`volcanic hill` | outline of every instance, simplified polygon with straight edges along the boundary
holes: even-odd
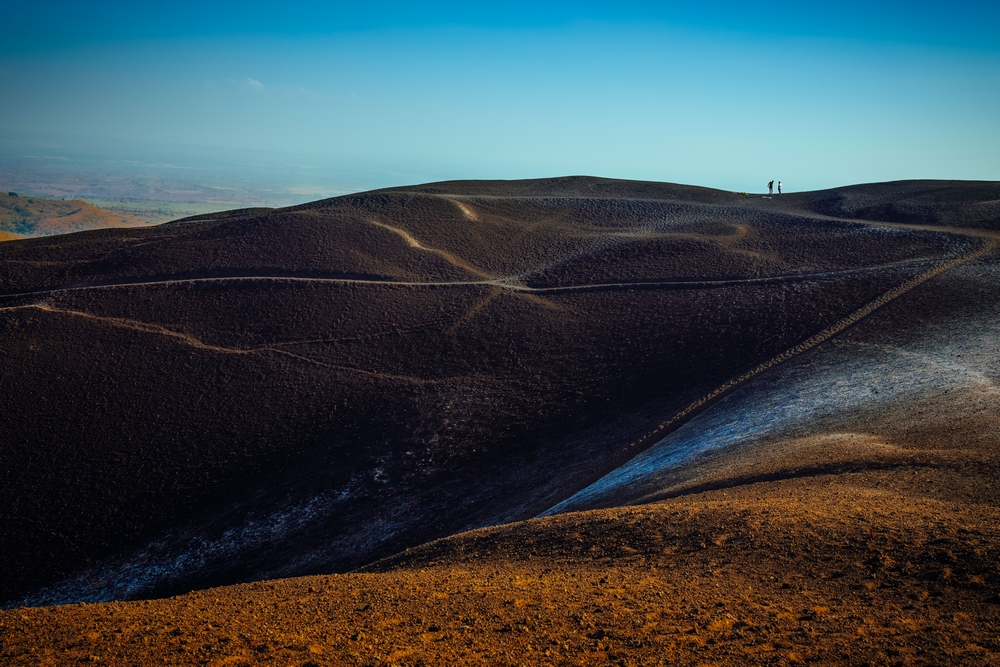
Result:
[[[20,195],[13,193],[0,193],[0,241],[29,237],[54,235],[94,229],[132,227],[144,225],[142,221],[128,214],[106,211],[79,199],[69,200],[59,200]]]
[[[0,598],[11,607],[151,598],[160,600],[0,612],[0,656],[14,665],[90,659],[111,663],[284,661],[296,664],[590,664],[859,662],[993,664],[1000,656],[1000,554],[996,451],[1000,441],[1000,263],[1000,183],[920,181],[865,185],[769,198],[679,185],[577,177],[513,182],[452,182],[368,192],[283,209],[231,211],[140,229],[107,229],[0,245],[1,466]]]

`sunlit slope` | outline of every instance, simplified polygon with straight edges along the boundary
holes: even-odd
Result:
[[[0,193],[0,241],[11,239],[2,234],[14,234],[16,238],[55,235],[94,229],[109,228],[134,227],[144,223],[131,215],[102,210],[82,200],[58,200]]]
[[[35,603],[139,597],[245,580],[350,569],[416,544],[471,528],[535,516],[576,494],[658,441],[648,435],[715,389],[815,336],[922,276],[981,251],[988,239],[967,234],[831,219],[780,201],[683,186],[577,178],[535,182],[438,184],[340,197],[290,209],[234,211],[145,229],[109,230],[7,243],[0,247],[0,336],[4,342],[2,504],[2,599]]]
[[[212,589],[170,599],[0,612],[6,638],[0,657],[13,665],[94,660],[126,664],[284,661],[318,665],[393,664],[521,665],[526,664],[794,664],[802,662],[849,665],[890,662],[888,656],[915,665],[993,665],[998,655],[998,515],[995,505],[957,503],[924,495],[934,483],[949,482],[932,468],[918,468],[921,484],[913,485],[911,470],[869,468],[756,482],[734,489],[681,496],[659,504],[576,513],[474,531],[419,547],[369,568],[372,572],[297,578]]]

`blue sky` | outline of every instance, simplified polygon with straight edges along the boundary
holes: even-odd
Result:
[[[3,9],[11,27],[0,46],[0,140],[126,147],[132,153],[171,151],[197,161],[204,153],[278,155],[293,163],[365,174],[358,182],[371,187],[449,178],[519,178],[580,174],[694,183],[736,190],[758,190],[773,177],[793,189],[814,189],[851,183],[909,178],[1000,179],[1000,3],[840,3],[811,8],[794,3],[508,3],[476,7],[465,3],[178,3],[24,3]]]

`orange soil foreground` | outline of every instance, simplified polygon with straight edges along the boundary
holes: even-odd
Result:
[[[145,664],[416,665],[449,664],[540,665],[791,664],[803,663],[995,665],[1000,657],[997,533],[1000,517],[994,508],[915,497],[913,489],[946,481],[932,470],[858,472],[756,484],[643,506],[577,513],[466,533],[405,552],[390,571],[309,577],[220,588],[162,600],[14,610],[0,614],[0,661],[13,665],[91,663],[113,665]]]

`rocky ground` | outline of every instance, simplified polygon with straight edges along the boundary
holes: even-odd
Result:
[[[769,201],[671,185],[570,180],[508,184],[447,184],[333,200],[289,219],[251,211],[166,228],[92,233],[65,242],[13,242],[3,280],[6,404],[3,571],[8,592],[20,595],[0,614],[0,661],[12,664],[626,664],[996,664],[1000,658],[1000,548],[996,451],[1000,451],[1000,317],[995,184],[885,183]],[[272,268],[306,254],[273,282],[251,274],[251,248],[268,234],[284,240],[269,250]]]
[[[1000,656],[1000,609],[996,511],[972,513],[944,502],[914,500],[887,488],[892,480],[884,473],[856,473],[757,485],[645,506],[571,514],[467,534],[415,551],[384,572],[306,577],[207,590],[164,600],[13,610],[2,614],[2,659],[13,665],[89,663],[112,665],[146,664],[423,665],[442,664],[555,665],[764,664],[992,665]]]

